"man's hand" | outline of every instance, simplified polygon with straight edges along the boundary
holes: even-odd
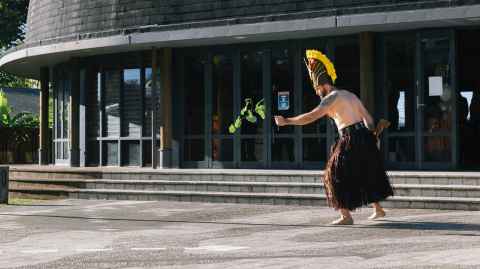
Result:
[[[287,123],[286,119],[282,116],[274,116],[275,122],[279,127],[287,125]]]

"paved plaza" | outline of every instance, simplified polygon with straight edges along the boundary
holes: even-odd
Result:
[[[176,268],[180,269],[201,268],[209,269],[240,268],[426,268],[480,268],[480,212],[462,211],[388,209],[388,218],[381,221],[367,221],[370,209],[362,209],[354,214],[356,225],[347,227],[334,227],[326,224],[337,216],[332,209],[327,208],[233,204],[121,201],[63,200],[59,201],[32,201],[25,205],[0,205],[0,268],[130,268]]]

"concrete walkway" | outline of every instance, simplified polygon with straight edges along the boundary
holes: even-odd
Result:
[[[166,202],[64,200],[56,201],[35,202],[30,205],[0,205],[0,268],[175,268],[181,269],[200,268],[249,268],[349,268],[480,268],[480,212],[427,210],[388,210],[388,217],[381,221],[367,221],[370,209],[363,209],[355,213],[356,225],[348,227],[334,227],[325,225],[337,216],[330,208],[190,203]]]

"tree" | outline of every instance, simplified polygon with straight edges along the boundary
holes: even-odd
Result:
[[[4,54],[6,50],[21,43],[23,41],[25,34],[25,28],[28,11],[29,0],[0,0],[0,57]],[[0,86],[16,88],[31,88],[34,81],[28,79],[22,78],[0,71]]]
[[[5,48],[7,49],[17,44],[24,39],[25,31],[25,26],[28,12],[28,8],[29,0],[0,0],[0,25],[3,27],[0,27],[0,48]]]

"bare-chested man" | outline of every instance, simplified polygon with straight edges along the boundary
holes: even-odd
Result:
[[[378,202],[394,194],[385,171],[382,157],[376,145],[376,138],[373,132],[373,119],[361,102],[353,93],[335,88],[333,84],[336,78],[336,74],[332,63],[320,51],[308,50],[306,63],[316,94],[322,98],[319,106],[307,113],[291,118],[285,118],[281,116],[274,116],[277,126],[292,125],[305,125],[313,122],[325,116],[332,118],[335,122],[339,131],[340,137],[332,149],[331,155],[328,161],[324,178],[325,188],[329,205],[340,211],[340,218],[331,223],[337,225],[352,225],[353,221],[350,211],[362,206],[372,203],[374,208],[374,212],[369,219],[376,219],[385,216],[385,212]]]

